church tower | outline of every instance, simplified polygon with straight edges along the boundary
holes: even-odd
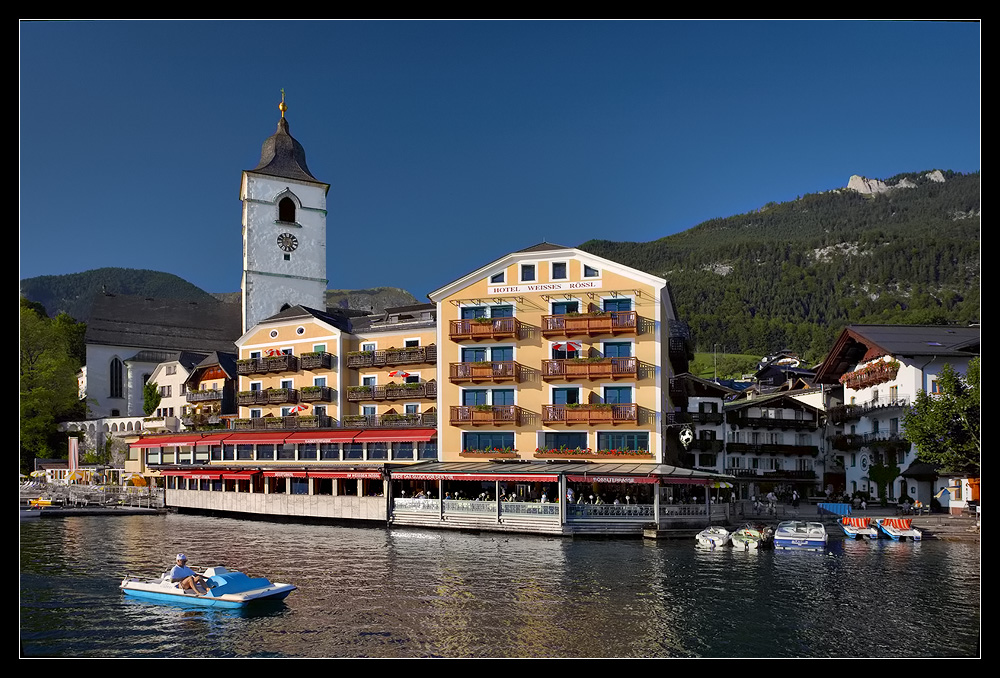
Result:
[[[258,167],[243,171],[241,189],[243,208],[243,273],[241,283],[244,331],[289,306],[301,305],[325,311],[325,294],[328,282],[326,272],[326,201],[329,185],[317,180],[307,168],[304,147],[291,136],[285,115],[286,107],[282,92],[281,115],[276,133],[264,141]]]

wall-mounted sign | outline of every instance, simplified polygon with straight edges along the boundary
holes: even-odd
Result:
[[[543,283],[505,286],[488,286],[488,295],[517,294],[535,292],[557,292],[596,289],[600,289],[601,285],[599,281],[583,281],[579,282]]]

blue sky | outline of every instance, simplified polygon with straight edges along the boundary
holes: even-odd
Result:
[[[276,128],[281,87],[286,90],[291,133],[304,145],[312,174],[329,184],[328,275],[331,288],[405,287],[419,298],[492,259],[543,240],[574,246],[592,238],[645,241],[682,231],[710,218],[746,212],[767,203],[845,185],[851,173],[875,177],[936,168],[968,172],[980,170],[980,25],[975,23],[888,22],[22,22],[20,26],[20,277],[77,272],[109,265],[172,272],[211,292],[239,291],[241,267],[239,176],[259,161],[260,145]]]

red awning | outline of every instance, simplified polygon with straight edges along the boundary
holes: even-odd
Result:
[[[223,442],[234,434],[230,431],[223,433],[217,433],[204,435],[198,442],[198,444],[215,444]]]
[[[239,480],[247,480],[260,471],[255,470],[242,470],[238,471],[228,471],[222,472],[221,477],[228,480],[232,479]]]
[[[147,438],[143,438],[129,445],[133,448],[153,448],[174,447],[186,445],[191,445],[199,442],[203,439],[201,435],[176,435],[174,436],[162,436]]]
[[[367,479],[378,480],[382,479],[382,473],[379,471],[308,471],[308,477],[313,478],[330,478],[353,479]]]
[[[583,482],[611,484],[656,484],[660,482],[660,478],[645,476],[602,476],[596,475],[592,476],[588,475],[567,475],[567,480],[573,482]]]
[[[358,430],[337,430],[331,431],[297,432],[288,436],[287,442],[294,443],[334,443],[351,442],[362,431]]]
[[[474,481],[530,481],[553,482],[558,481],[558,475],[542,474],[517,474],[513,473],[507,474],[443,473],[398,472],[394,470],[391,474],[392,479],[421,480],[451,480]]]
[[[303,478],[307,477],[306,471],[263,471],[263,477],[288,478]]]
[[[222,477],[222,473],[218,471],[184,470],[163,470],[161,475],[183,477],[194,479],[217,480]]]
[[[434,438],[436,434],[436,429],[428,428],[413,428],[415,429],[397,430],[369,430],[361,432],[354,440],[357,442],[427,442]]]
[[[233,433],[226,440],[227,444],[273,444],[282,443],[289,439],[293,434],[286,432],[263,432],[247,431]]]

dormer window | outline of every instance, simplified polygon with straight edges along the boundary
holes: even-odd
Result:
[[[490,277],[490,284],[501,284],[505,283],[505,271],[500,271],[502,272],[497,273]]]
[[[521,267],[521,282],[534,282],[536,279],[535,268],[535,264],[523,264]]]
[[[551,280],[563,280],[567,279],[567,266],[566,262],[553,262],[551,265]]]
[[[278,221],[285,222],[294,223],[296,218],[296,207],[294,202],[290,197],[285,197],[280,200],[278,204],[278,213],[279,211]]]

